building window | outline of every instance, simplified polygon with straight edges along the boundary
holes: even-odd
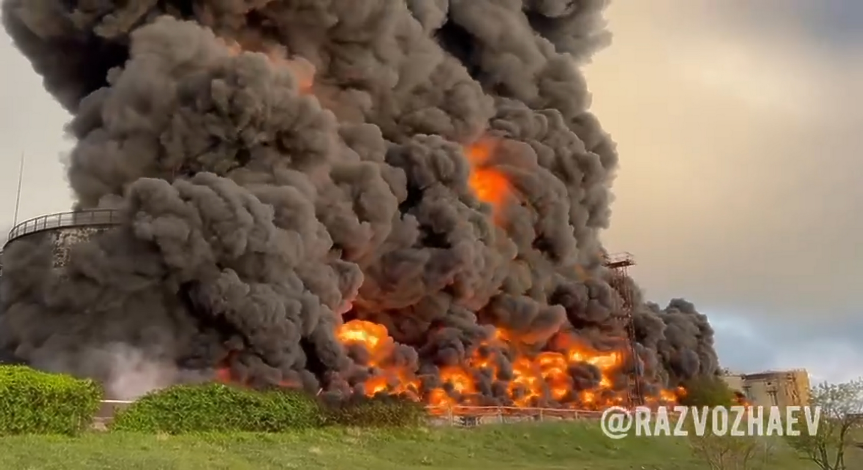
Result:
[[[772,405],[777,406],[778,404],[778,400],[777,393],[775,390],[771,390],[767,392],[769,397],[770,397],[771,403]]]
[[[749,386],[744,386],[742,389],[743,392],[746,398],[751,400],[752,398],[751,391],[751,387]]]

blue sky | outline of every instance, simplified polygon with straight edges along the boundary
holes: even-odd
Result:
[[[678,295],[694,302],[713,322],[722,363],[741,372],[784,367],[807,367],[816,380],[845,380],[863,374],[863,323],[855,288],[863,277],[862,222],[857,215],[863,203],[863,160],[856,156],[863,144],[863,107],[851,105],[863,102],[863,29],[863,2],[851,0],[655,0],[645,1],[613,0],[608,16],[615,37],[612,47],[598,53],[587,72],[597,114],[618,142],[622,166],[615,188],[612,226],[604,238],[611,249],[632,252],[640,264],[632,271],[650,299],[662,303]],[[61,129],[69,117],[44,93],[39,79],[5,36],[0,35],[0,60],[6,65],[0,79],[0,150],[0,228],[12,222],[19,154],[26,151],[27,165],[19,220],[69,208],[70,200],[61,159],[70,146]]]
[[[859,27],[863,14],[863,3],[856,0],[833,0],[821,1],[799,0],[765,0],[744,3],[737,0],[736,5],[740,7],[736,9],[737,15],[766,23],[778,24],[787,23],[798,23],[802,30],[810,33],[813,40],[824,40],[830,47],[844,49],[858,47],[863,39],[863,31]],[[734,1],[726,2],[734,5]],[[725,5],[724,9],[731,9]]]

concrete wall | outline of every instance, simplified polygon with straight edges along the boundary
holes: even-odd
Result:
[[[743,376],[739,374],[727,374],[723,376],[723,379],[728,386],[730,388],[734,391],[738,391],[743,392],[744,385]]]

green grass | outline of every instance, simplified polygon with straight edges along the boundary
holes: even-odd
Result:
[[[706,469],[692,455],[685,438],[629,438],[617,441],[605,438],[595,424],[564,422],[489,426],[471,429],[443,428],[402,431],[359,429],[318,429],[286,434],[255,435],[250,434],[179,436],[114,433],[89,434],[76,438],[37,436],[20,436],[0,438],[0,469],[88,469],[148,470],[167,469],[189,470],[198,469],[264,470],[268,469],[387,470],[433,469],[462,470],[486,469],[505,470],[523,469],[538,470],[695,470]],[[806,470],[814,467],[798,460],[785,449],[766,467],[771,470]]]

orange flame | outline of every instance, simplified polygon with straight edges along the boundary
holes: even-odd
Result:
[[[386,327],[375,323],[359,320],[355,320],[344,324],[339,327],[336,333],[337,338],[345,345],[358,344],[363,345],[370,356],[368,366],[377,366],[379,362],[385,360],[391,344]]]
[[[431,405],[431,413],[442,413],[448,408],[460,405],[482,405],[478,379],[481,375],[503,384],[510,401],[517,407],[542,406],[547,400],[569,408],[600,410],[611,406],[624,404],[625,392],[612,379],[624,364],[623,351],[599,351],[585,345],[573,337],[564,335],[558,337],[552,346],[558,350],[527,354],[521,351],[522,347],[509,332],[497,328],[491,338],[476,348],[464,364],[441,367],[438,376],[440,386],[424,388],[422,379],[416,375],[416,371],[389,363],[395,344],[384,325],[362,320],[353,320],[339,326],[335,334],[342,344],[362,347],[368,355],[367,365],[373,370],[373,376],[363,383],[363,393],[370,397],[379,394],[401,395]],[[577,390],[569,371],[570,367],[579,364],[591,364],[599,370],[601,377],[597,386],[588,390]],[[648,404],[675,404],[687,391],[679,386],[676,390],[662,390],[657,396],[647,397]],[[224,383],[246,385],[232,375],[230,367],[226,365],[217,369],[215,380]],[[511,358],[512,375],[505,381],[500,378],[499,360],[504,353]],[[300,388],[297,384],[282,380],[281,387]],[[230,364],[231,356],[224,363]]]
[[[360,320],[354,320],[341,325],[336,332],[336,336],[343,345],[361,345],[369,355],[366,366],[379,369],[379,374],[363,382],[364,393],[368,396],[373,396],[383,392],[398,395],[406,395],[419,400],[420,381],[414,377],[411,372],[400,366],[388,366],[387,362],[393,349],[394,344],[385,327],[376,323]]]
[[[733,404],[739,406],[750,407],[753,405],[747,398],[745,394],[739,391],[734,392]]]
[[[311,94],[313,91],[315,70],[313,65],[306,60],[302,59],[291,60],[282,56],[280,52],[272,50],[261,51],[257,50],[249,50],[245,48],[239,43],[233,40],[225,39],[221,39],[230,55],[235,56],[245,52],[256,52],[264,54],[272,64],[288,68],[297,81],[298,91],[303,94]]]
[[[482,375],[505,384],[505,388],[513,405],[521,407],[537,406],[548,400],[574,408],[589,409],[601,409],[611,406],[624,404],[625,393],[614,382],[614,378],[624,364],[624,352],[619,350],[598,351],[569,336],[561,335],[554,345],[555,351],[545,351],[534,354],[523,354],[519,343],[511,339],[513,334],[497,328],[492,338],[480,345],[462,365],[440,367],[438,378],[441,385],[423,392],[422,381],[414,372],[401,367],[387,366],[387,358],[395,344],[384,326],[363,320],[354,320],[339,326],[337,336],[343,344],[360,345],[368,352],[371,366],[376,367],[376,375],[364,383],[364,393],[370,397],[380,393],[393,394],[405,394],[440,410],[457,405],[481,404],[478,379]],[[589,390],[577,390],[569,372],[571,365],[591,364],[600,371],[599,385]],[[498,358],[505,350],[512,359],[512,374],[508,381],[501,380],[498,368]],[[686,391],[679,389],[674,391],[663,390],[657,397],[651,397],[650,403],[675,403]]]
[[[496,214],[501,207],[506,203],[512,192],[510,183],[505,174],[499,170],[489,165],[489,161],[493,155],[497,145],[496,141],[489,138],[484,138],[468,146],[465,150],[465,154],[471,167],[471,171],[468,182],[469,186],[474,192],[479,200],[492,206]]]
[[[216,381],[225,384],[233,383],[232,374],[229,367],[219,367],[216,371]]]

